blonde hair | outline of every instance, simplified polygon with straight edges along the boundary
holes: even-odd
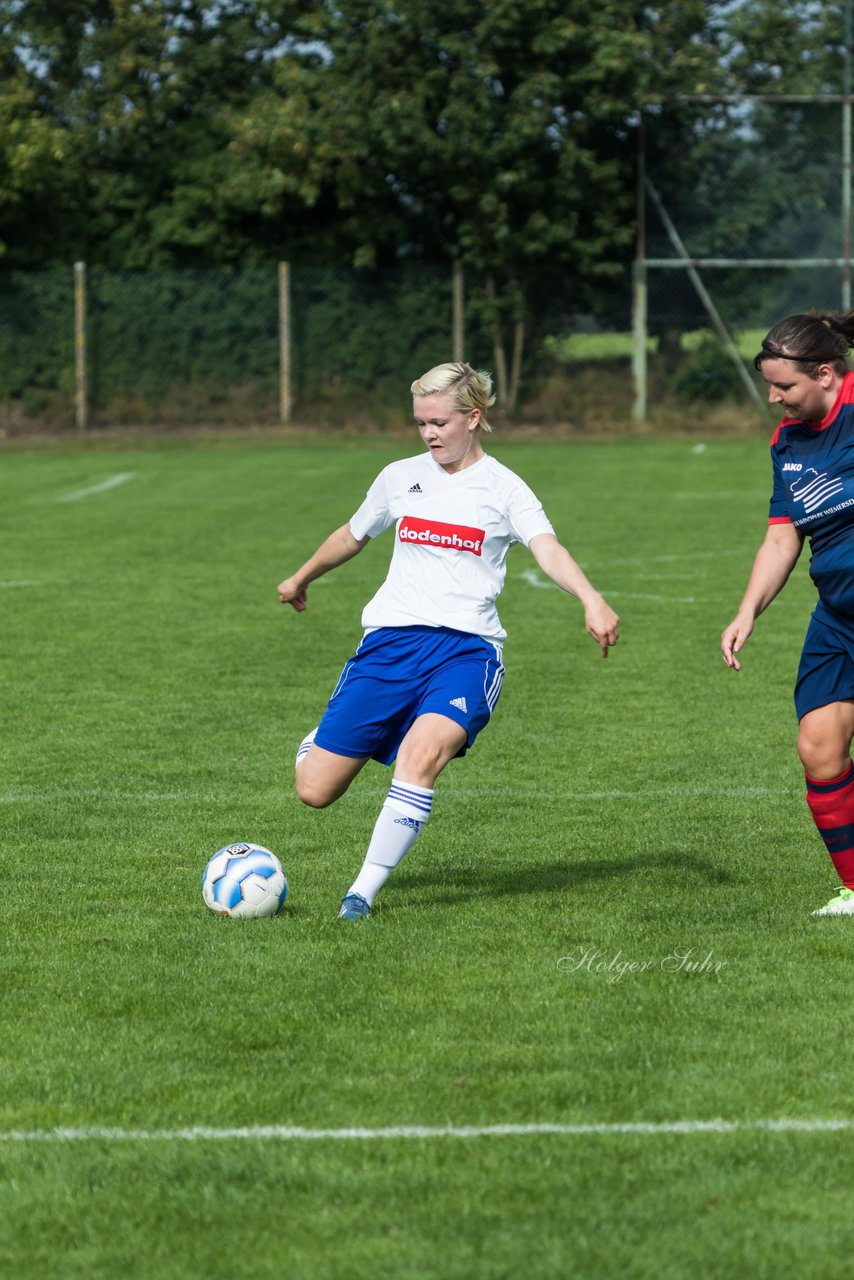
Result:
[[[467,414],[477,408],[480,412],[479,428],[491,433],[491,427],[486,418],[486,410],[495,403],[495,396],[492,391],[493,383],[491,374],[476,370],[466,362],[451,362],[436,366],[412,383],[411,390],[413,397],[453,392],[455,401],[455,408]]]

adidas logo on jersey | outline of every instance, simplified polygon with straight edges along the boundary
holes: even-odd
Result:
[[[423,492],[422,491],[419,483],[416,482],[414,485],[409,488],[408,493],[415,493],[419,494]]]
[[[467,706],[465,697],[458,697],[460,698],[451,699],[449,704],[456,707],[466,713],[467,713]]]

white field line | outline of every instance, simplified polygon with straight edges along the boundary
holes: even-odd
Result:
[[[135,472],[117,474],[98,484],[62,495],[55,500],[59,503],[65,503],[78,501],[87,497],[111,490],[125,483],[134,478]]]
[[[634,790],[617,789],[592,791],[562,791],[553,793],[558,799],[572,801],[628,800],[635,799],[641,800],[658,799],[674,802],[680,800],[691,801],[701,798],[723,798],[732,799],[773,796],[794,796],[803,794],[803,788],[787,787],[746,786],[730,787],[681,786],[676,784],[672,787],[646,787],[641,784]],[[511,798],[543,798],[543,792],[534,787],[528,789],[476,788],[454,787],[453,796],[480,795],[493,795]]]
[[[682,561],[688,561],[692,562],[702,559],[712,559],[717,560],[723,557],[745,557],[745,549],[723,549],[719,551],[679,553],[670,553],[651,556],[639,556],[609,560],[608,564],[623,565],[644,565],[654,563],[666,563]],[[751,554],[748,548],[747,555],[749,560]]]
[[[741,498],[748,500],[765,497],[758,494],[756,489],[750,488],[731,489],[727,490],[710,488],[712,489],[698,491],[686,490],[672,491],[670,496],[678,500],[696,501]]]
[[[33,580],[0,580],[0,589],[6,589],[22,587],[32,587],[41,586],[40,582]]]
[[[234,795],[191,790],[164,792],[151,791],[137,792],[102,789],[71,789],[51,791],[23,790],[0,792],[0,806],[39,804],[60,804],[65,802],[96,801],[131,803],[218,803],[233,805]],[[801,795],[804,788],[780,786],[683,786],[676,784],[672,787],[639,787],[635,789],[579,790],[556,793],[562,801],[643,800],[693,801],[699,798],[744,798]],[[543,792],[534,786],[530,788],[472,787],[454,787],[453,796],[499,796],[512,799],[543,798]],[[254,794],[248,798],[257,803],[279,803],[289,787],[283,786],[282,790]]]
[[[707,552],[670,553],[648,556],[637,556],[613,558],[608,560],[608,565],[631,566],[647,566],[651,564],[666,564],[687,561],[691,566],[698,560],[711,559],[718,560],[723,557],[747,557],[750,561],[751,551],[742,549],[723,549],[719,551]],[[586,562],[578,562],[585,571],[588,567]],[[541,585],[548,585],[545,580],[540,579]]]
[[[64,789],[52,791],[23,790],[0,793],[0,805],[55,803],[83,800],[104,800],[112,802],[176,802],[198,800],[207,802],[218,799],[226,800],[227,796],[218,797],[205,793],[189,791],[157,792],[156,791],[132,792],[107,789],[91,788],[93,789]]]
[[[667,572],[657,573],[645,571],[643,577],[645,583],[654,582],[664,582],[671,583],[676,579],[688,579],[694,581],[697,579],[697,572],[696,567],[691,567],[687,566],[681,569],[669,570]]]
[[[541,589],[559,589],[556,584],[551,581],[540,576],[536,570],[528,569],[518,575],[518,578],[534,588]]]
[[[94,1142],[108,1143],[262,1141],[296,1142],[461,1139],[540,1136],[577,1137],[700,1135],[724,1135],[749,1132],[787,1133],[817,1133],[850,1132],[854,1127],[854,1119],[795,1119],[781,1118],[750,1121],[701,1120],[680,1120],[668,1122],[584,1123],[574,1124],[544,1123],[479,1126],[398,1126],[378,1128],[308,1128],[273,1125],[224,1128],[198,1126],[170,1129],[128,1129],[99,1126],[90,1127],[0,1131],[0,1143],[15,1144]]]
[[[618,590],[608,590],[606,594],[607,598],[612,599],[620,598],[625,599],[644,600],[665,603],[680,603],[691,604],[698,603],[697,598],[692,596],[674,596],[657,594],[626,592]],[[709,599],[705,597],[702,603],[707,603]]]
[[[604,594],[609,598],[635,599],[668,603],[678,603],[693,604],[698,602],[696,597],[690,596],[675,596],[656,594],[629,592],[610,589],[606,589]],[[540,576],[536,570],[528,569],[518,574],[518,578],[534,588],[560,590],[556,583]]]

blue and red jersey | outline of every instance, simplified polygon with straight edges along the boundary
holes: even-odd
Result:
[[[817,425],[786,418],[778,428],[771,443],[774,484],[769,513],[769,523],[791,523],[803,535],[810,539],[811,552],[810,573],[822,601],[837,613],[854,617],[854,371],[845,376],[838,398],[827,416]]]

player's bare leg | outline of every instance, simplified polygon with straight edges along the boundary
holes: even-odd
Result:
[[[295,789],[300,800],[310,807],[319,808],[327,807],[343,795],[370,757],[352,758],[333,753],[312,743],[308,750],[299,758],[295,770]]]
[[[854,700],[846,699],[816,708],[803,716],[799,724],[798,753],[806,773],[817,780],[835,778],[847,768],[850,762],[850,749],[854,731]]]
[[[394,772],[395,781],[406,782],[432,789],[441,771],[457,754],[466,742],[466,731],[461,725],[447,717],[436,713],[427,713],[417,718],[406,735],[399,749]]]
[[[805,772],[808,806],[842,884],[828,903],[813,915],[854,914],[854,764],[849,753],[854,735],[854,700],[847,699],[824,705],[805,714],[800,720],[798,750]]]
[[[341,905],[340,916],[345,919],[361,919],[369,915],[376,894],[415,842],[431,812],[434,785],[440,773],[466,742],[466,731],[456,722],[440,714],[426,713],[415,721],[400,746],[391,786],[375,826],[363,866]]]

